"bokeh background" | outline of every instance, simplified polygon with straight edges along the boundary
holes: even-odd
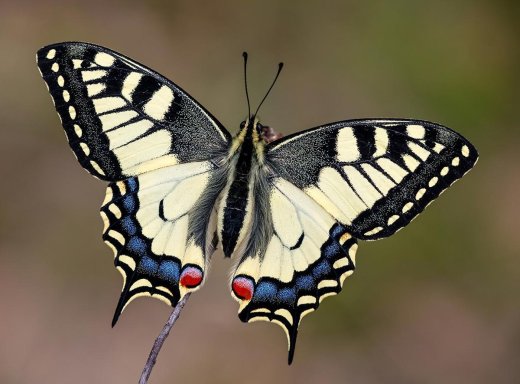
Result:
[[[105,185],[87,175],[75,161],[33,59],[37,48],[56,41],[77,40],[98,43],[137,59],[177,82],[234,132],[246,114],[241,52],[250,51],[249,84],[254,106],[269,84],[281,59],[287,66],[261,114],[263,122],[286,134],[332,121],[364,117],[412,117],[436,121],[452,127],[471,140],[482,154],[477,167],[407,228],[389,239],[360,245],[357,272],[346,281],[343,293],[322,303],[321,309],[303,321],[293,366],[286,366],[286,339],[278,327],[267,323],[243,324],[236,317],[237,308],[228,291],[228,271],[233,264],[217,253],[205,288],[191,298],[166,343],[151,378],[151,383],[331,383],[520,383],[520,204],[520,130],[518,125],[520,49],[519,2],[472,0],[442,1],[231,1],[32,1],[1,2],[0,7],[0,383],[136,383],[152,343],[171,310],[159,301],[141,298],[128,307],[116,328],[110,326],[122,279],[113,267],[111,251],[101,241],[102,222],[97,212],[104,195]]]

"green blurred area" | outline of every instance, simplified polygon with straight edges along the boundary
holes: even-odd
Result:
[[[219,253],[214,258],[207,285],[191,298],[159,358],[151,382],[263,383],[267,382],[434,383],[520,383],[520,258],[519,222],[520,214],[520,132],[517,115],[519,104],[520,35],[518,2],[506,1],[327,1],[278,2],[273,0],[241,2],[228,0],[217,2],[160,1],[24,2],[0,2],[0,170],[1,178],[0,221],[0,383],[136,382],[153,341],[170,310],[158,301],[141,299],[129,305],[116,329],[109,326],[122,281],[112,265],[111,251],[102,244],[98,208],[104,196],[104,185],[84,173],[72,155],[33,59],[37,48],[53,42],[75,40],[98,43],[135,58],[175,81],[208,109],[233,133],[247,113],[243,88],[241,51],[250,53],[249,84],[254,106],[270,82],[280,60],[287,64],[277,86],[262,109],[262,122],[285,134],[336,120],[366,117],[411,117],[439,122],[465,135],[482,154],[476,168],[402,232],[382,241],[359,244],[356,273],[346,281],[341,295],[324,301],[318,311],[303,320],[293,367],[286,367],[285,338],[277,327],[267,324],[243,325],[236,316],[237,306],[228,293],[228,271],[233,265]]]

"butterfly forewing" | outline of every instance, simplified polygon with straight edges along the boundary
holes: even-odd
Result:
[[[331,124],[293,135],[268,145],[267,160],[274,172],[304,191],[330,213],[334,218],[347,227],[351,234],[359,239],[372,240],[388,236],[406,225],[443,191],[473,167],[478,157],[477,151],[466,139],[448,128],[429,122],[413,120],[353,120]]]
[[[166,166],[210,159],[220,153],[225,153],[230,141],[230,135],[211,115],[180,88],[159,74],[134,61],[106,48],[84,43],[63,43],[45,47],[37,52],[37,62],[43,77],[46,82],[67,135],[71,147],[82,166],[99,179],[114,181]]]

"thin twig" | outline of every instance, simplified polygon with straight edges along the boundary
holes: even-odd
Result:
[[[156,339],[151,350],[148,358],[142,372],[141,376],[139,380],[139,384],[147,384],[149,377],[154,366],[156,362],[157,357],[165,341],[169,334],[171,329],[175,323],[178,319],[182,310],[186,303],[191,293],[186,293],[173,309],[170,315],[168,320],[164,326],[162,330]]]

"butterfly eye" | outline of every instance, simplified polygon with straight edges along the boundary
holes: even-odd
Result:
[[[246,121],[242,121],[240,124],[240,128],[242,129],[245,128],[246,124]]]

